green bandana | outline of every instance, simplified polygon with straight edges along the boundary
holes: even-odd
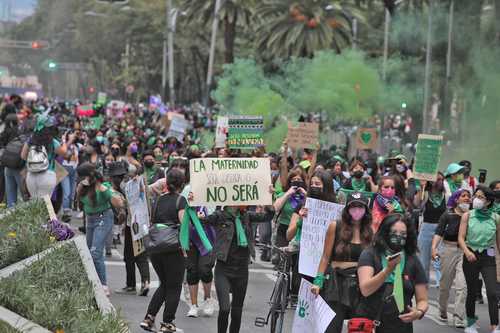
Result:
[[[475,217],[481,222],[491,219],[494,212],[493,209],[475,209]]]
[[[442,203],[444,199],[444,194],[442,193],[434,193],[430,192],[429,196],[429,200],[430,200],[434,208],[438,208]]]
[[[401,255],[401,260],[394,270],[387,278],[385,282],[393,284],[393,295],[400,313],[404,312],[404,301],[403,278],[403,271],[406,263],[406,259],[404,250]],[[386,254],[382,256],[382,265],[384,269],[387,267],[388,263],[385,255],[390,255],[390,253],[386,253]]]
[[[494,213],[499,214],[500,214],[500,204],[499,202],[495,202],[497,203],[494,203],[492,209]]]
[[[451,180],[452,179],[447,179],[447,181],[449,185],[451,193],[453,193],[457,191],[460,187],[461,183],[459,184],[456,183]]]
[[[213,248],[207,236],[195,211],[190,206],[186,206],[184,215],[183,220],[181,224],[180,234],[179,235],[181,246],[185,251],[189,250],[189,227],[191,223],[192,223],[201,240],[203,245],[208,252],[212,251]]]
[[[358,191],[365,191],[366,187],[366,184],[364,180],[363,179],[359,180],[355,178],[352,178],[352,186],[353,190]]]
[[[235,221],[235,224],[237,236],[237,242],[238,246],[243,247],[247,247],[248,245],[247,239],[246,236],[245,231],[241,222],[240,215],[241,214],[237,213]]]

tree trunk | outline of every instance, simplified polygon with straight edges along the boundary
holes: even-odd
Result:
[[[232,22],[227,15],[224,18],[224,22],[225,32],[224,36],[225,50],[225,63],[234,63],[234,46],[236,35],[236,31],[237,15],[235,12]]]
[[[495,41],[497,44],[500,43],[500,0],[495,0],[494,4],[495,6]]]

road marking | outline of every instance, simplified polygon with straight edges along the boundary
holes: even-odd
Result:
[[[121,261],[122,260],[124,259],[122,255],[119,253],[117,249],[112,249],[111,252],[112,252],[112,256],[118,257]]]

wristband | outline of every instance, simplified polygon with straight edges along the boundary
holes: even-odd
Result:
[[[319,287],[320,289],[323,288],[325,277],[323,273],[318,273],[316,277],[313,282],[313,284]]]

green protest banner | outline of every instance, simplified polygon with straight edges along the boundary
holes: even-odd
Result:
[[[229,206],[252,205],[272,205],[272,196],[269,190],[271,184],[270,161],[266,158],[205,158],[203,159],[194,159],[190,160],[190,182],[194,200],[189,204],[192,206]]]
[[[107,100],[107,94],[103,92],[99,92],[97,96],[97,104],[101,105],[105,105]]]
[[[252,149],[264,145],[263,132],[263,117],[255,116],[231,116],[228,121],[228,133],[227,144],[230,149]]]
[[[96,116],[98,117],[94,117],[88,118],[88,122],[84,125],[84,129],[87,130],[91,130],[91,129],[95,130],[99,130],[103,124],[104,122],[104,118],[101,116]]]
[[[432,181],[436,181],[441,156],[443,137],[434,135],[421,134],[418,136],[417,147],[415,157],[414,174],[414,178],[422,180]]]

